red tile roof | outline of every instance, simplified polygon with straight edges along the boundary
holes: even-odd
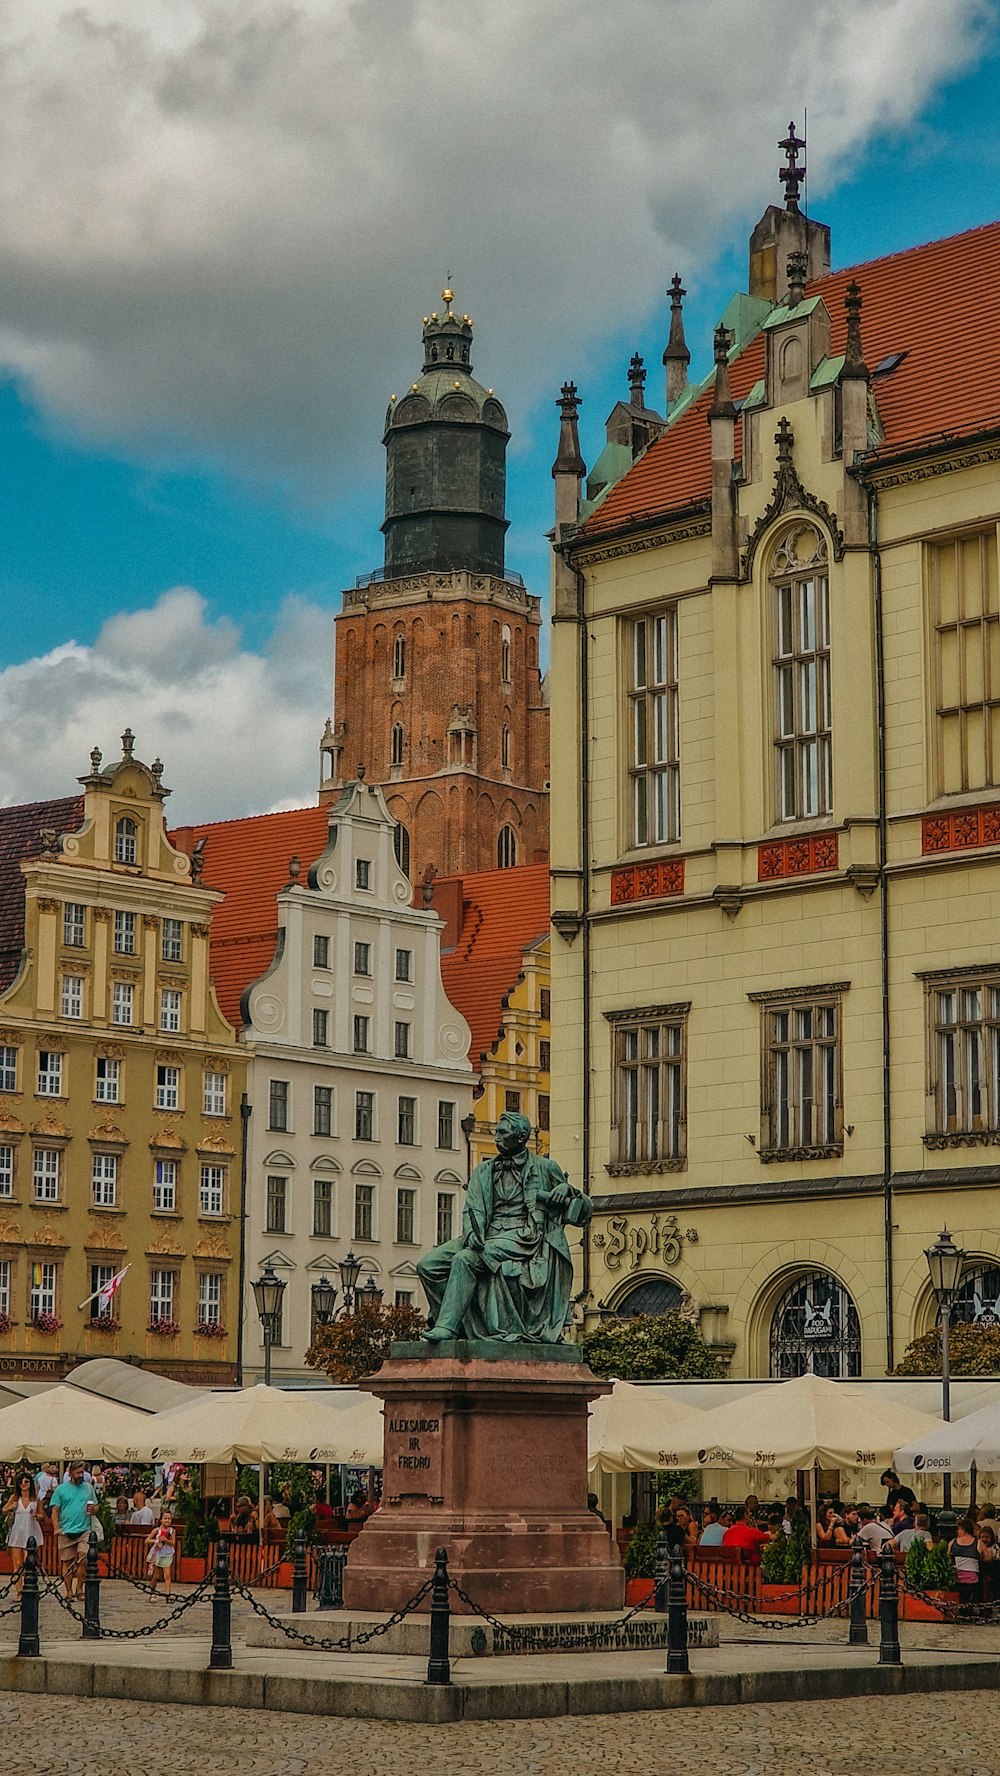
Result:
[[[289,879],[288,864],[293,855],[299,856],[304,871],[318,858],[327,841],[328,809],[317,806],[175,829],[170,835],[173,843],[189,855],[196,841],[205,838],[203,885],[223,891],[226,897],[213,911],[210,942],[211,970],[222,1012],[237,1028],[241,1027],[240,1001],[243,991],[265,971],[273,958],[278,921],[276,895]]]
[[[885,436],[876,460],[941,439],[1000,426],[1000,222],[841,270],[807,286],[807,295],[821,295],[831,313],[831,357],[844,351],[846,327],[843,299],[847,284],[855,278],[863,294],[862,331],[865,360],[871,370],[892,353],[908,354],[895,370],[871,383]],[[708,390],[641,456],[582,527],[584,537],[624,528],[711,499],[710,429],[706,418],[712,390]],[[743,399],[764,372],[764,339],[759,333],[730,366],[733,399]],[[737,425],[737,457],[741,455],[740,429]]]
[[[78,794],[56,799],[0,808],[0,991],[9,986],[17,971],[23,946],[25,893],[23,876],[20,868],[21,860],[37,857],[40,850],[39,831],[53,827],[59,834],[76,830],[82,820],[83,796]]]
[[[471,1028],[470,1058],[477,1070],[500,1036],[505,999],[521,978],[524,951],[548,933],[550,913],[549,870],[545,863],[435,880],[435,902],[451,882],[461,889],[463,904],[461,924],[455,949],[442,955],[442,978],[448,998],[463,1015]]]

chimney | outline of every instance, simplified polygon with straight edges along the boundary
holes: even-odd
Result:
[[[800,158],[806,148],[805,140],[797,137],[792,122],[788,135],[779,145],[785,152],[785,163],[779,170],[779,178],[784,188],[785,206],[769,205],[750,238],[749,294],[776,303],[782,294],[779,285],[791,251],[805,252],[805,283],[827,275],[830,269],[830,231],[828,226],[812,220],[803,213],[800,204],[800,186],[805,182],[806,166]]]
[[[736,410],[731,398],[728,368],[728,353],[734,336],[720,323],[714,334],[715,384],[713,400],[708,412],[711,437],[712,483],[712,578],[735,578],[737,574],[736,511],[736,492],[733,476]]]
[[[686,292],[682,286],[679,274],[674,273],[669,290],[671,309],[668,342],[663,354],[663,362],[666,372],[666,408],[667,416],[680,399],[687,385],[690,354],[685,342],[682,307],[682,302]]]
[[[868,448],[868,389],[870,374],[864,359],[861,334],[861,291],[856,281],[852,281],[845,292],[844,304],[847,317],[847,332],[844,364],[840,374],[841,448],[844,470],[844,533],[846,542],[862,544],[867,540],[867,516],[864,490],[856,477],[849,473],[857,453]]]
[[[557,543],[564,527],[575,527],[579,520],[580,490],[586,467],[580,451],[578,428],[578,409],[580,404],[575,383],[567,382],[562,385],[561,395],[557,403],[561,414],[558,450],[551,472],[555,483],[555,522]]]

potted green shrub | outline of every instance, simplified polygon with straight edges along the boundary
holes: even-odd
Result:
[[[945,1620],[947,1607],[959,1603],[956,1568],[946,1545],[943,1541],[930,1545],[916,1539],[905,1554],[904,1575],[909,1585],[926,1593],[935,1599],[935,1604],[901,1590],[900,1615],[905,1620],[938,1621]]]
[[[765,1613],[799,1614],[802,1606],[802,1574],[811,1557],[807,1521],[801,1513],[795,1520],[790,1536],[782,1533],[761,1548],[761,1605]]]
[[[624,1560],[626,1579],[626,1603],[630,1605],[643,1602],[652,1594],[656,1565],[658,1531],[655,1523],[639,1523],[631,1534]]]

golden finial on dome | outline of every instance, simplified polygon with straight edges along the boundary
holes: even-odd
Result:
[[[442,291],[442,299],[446,306],[446,319],[451,312],[451,306],[454,300],[454,292],[451,286],[452,280],[450,271],[448,271],[446,281],[446,286]]]

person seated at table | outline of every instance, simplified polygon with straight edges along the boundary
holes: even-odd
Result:
[[[129,1522],[132,1507],[126,1494],[119,1494],[116,1500],[114,1515],[114,1528],[120,1528],[126,1526]]]
[[[703,1525],[699,1539],[699,1546],[716,1547],[722,1544],[725,1532],[725,1526],[721,1520],[722,1513],[720,1507],[717,1503],[710,1503],[703,1508]]]
[[[733,1524],[724,1531],[722,1546],[739,1548],[748,1552],[755,1564],[759,1559],[760,1548],[772,1539],[768,1530],[759,1528],[747,1519],[746,1505],[735,1506]]]
[[[147,1499],[146,1493],[142,1487],[138,1485],[133,1494],[133,1507],[129,1517],[129,1525],[148,1528],[152,1526],[155,1520],[154,1513]]]
[[[270,1497],[265,1495],[263,1501],[263,1510],[260,1520],[261,1529],[265,1538],[277,1539],[283,1536],[285,1532],[285,1527],[275,1515]]]
[[[357,1523],[363,1523],[372,1515],[373,1507],[362,1488],[358,1488],[352,1495],[347,1507],[345,1515],[348,1522]]]
[[[236,1500],[231,1525],[233,1532],[241,1534],[246,1533],[257,1527],[257,1513],[250,1498],[246,1495],[239,1495]]]
[[[759,1496],[751,1493],[746,1496],[743,1503],[744,1518],[748,1524],[755,1525],[759,1508]]]
[[[286,1483],[282,1488],[279,1497],[272,1500],[272,1507],[274,1514],[280,1523],[287,1525],[291,1515],[290,1500],[291,1492],[290,1485]]]
[[[816,1541],[818,1547],[845,1547],[850,1545],[850,1537],[831,1503],[826,1503],[819,1510],[816,1525]]]

